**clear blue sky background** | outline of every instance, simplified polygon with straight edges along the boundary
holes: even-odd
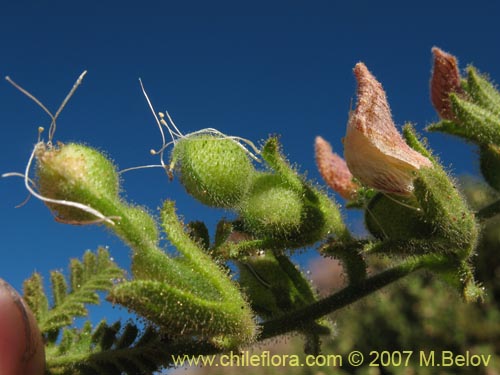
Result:
[[[59,119],[56,139],[63,142],[80,141],[106,151],[121,168],[158,162],[148,151],[160,145],[160,136],[138,85],[138,76],[142,78],[157,110],[168,110],[185,134],[208,126],[258,142],[271,134],[280,134],[287,156],[313,179],[320,180],[314,164],[313,141],[316,134],[326,137],[340,154],[351,99],[356,98],[352,66],[362,60],[385,86],[396,123],[414,122],[419,130],[437,119],[429,100],[428,87],[431,65],[431,47],[436,45],[458,56],[462,67],[471,62],[494,78],[500,79],[500,56],[498,22],[500,3],[493,1],[416,1],[412,2],[356,1],[143,1],[139,2],[87,1],[21,1],[3,2],[0,16],[0,74],[10,76],[33,93],[54,112],[78,75],[85,69],[90,73]],[[109,245],[112,255],[124,268],[129,266],[129,250],[118,240],[100,227],[76,227],[56,223],[44,205],[34,199],[20,209],[13,208],[27,196],[20,178],[0,179],[0,276],[19,289],[23,280],[36,270],[47,276],[50,269],[66,269],[69,257],[80,257],[85,249],[94,249],[99,245]],[[49,118],[33,103],[4,81],[0,83],[0,121],[1,127],[0,172],[22,171],[36,139],[38,125],[49,125]],[[155,214],[162,199],[176,199],[179,213],[187,220],[202,219],[212,224],[226,213],[200,206],[184,192],[178,181],[170,183],[160,168],[126,173],[123,185],[127,199],[148,206]],[[456,139],[432,133],[429,137],[432,146],[456,174],[478,172],[475,150]]]

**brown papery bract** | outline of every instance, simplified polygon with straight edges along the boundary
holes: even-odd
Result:
[[[325,182],[336,192],[345,199],[349,200],[354,198],[357,191],[360,187],[357,183],[353,181],[353,176],[348,168],[344,159],[337,154],[333,152],[331,145],[326,140],[319,136],[317,136],[315,140],[315,154],[317,166],[320,173]]]
[[[357,63],[354,69],[354,73],[358,82],[357,96],[358,100],[355,110],[350,113],[344,145],[344,155],[349,169],[355,177],[367,186],[385,192],[403,195],[408,195],[412,193],[414,172],[422,167],[432,167],[432,163],[425,157],[409,147],[395,127],[385,93],[381,85],[369,71],[363,63]]]
[[[457,59],[452,55],[443,51],[437,47],[433,47],[432,52],[434,56],[434,62],[431,81],[430,84],[431,100],[433,105],[442,119],[455,120],[455,116],[451,107],[450,96],[451,93],[463,94],[463,90],[460,83],[461,79],[458,67]]]

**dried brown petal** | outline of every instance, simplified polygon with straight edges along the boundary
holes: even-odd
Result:
[[[436,110],[443,119],[454,120],[455,118],[453,113],[449,96],[452,93],[463,94],[463,90],[460,84],[461,77],[459,72],[457,59],[454,56],[443,51],[437,47],[433,47],[432,52],[434,56],[434,63],[431,81],[430,83],[431,99],[432,103]]]
[[[431,167],[432,163],[428,159],[409,147],[395,127],[385,93],[381,85],[369,71],[363,63],[358,63],[353,70],[358,82],[358,89],[357,93],[358,99],[356,109],[350,114],[348,123],[346,136],[344,140],[344,155],[349,169],[357,179],[367,186],[386,192],[404,195],[412,194],[413,186],[414,171],[424,167]]]
[[[317,166],[320,173],[324,180],[330,187],[344,198],[349,200],[354,198],[360,186],[353,181],[353,175],[349,170],[346,163],[342,157],[332,151],[331,145],[325,140],[319,136],[315,140],[315,153]]]

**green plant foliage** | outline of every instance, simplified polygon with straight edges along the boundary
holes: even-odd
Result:
[[[428,131],[438,131],[458,136],[479,146],[481,172],[488,183],[494,188],[498,190],[500,177],[498,171],[499,160],[498,149],[500,145],[500,93],[487,77],[478,73],[474,67],[469,66],[467,70],[467,78],[464,82],[463,86],[467,95],[463,97],[452,93],[449,94],[453,112],[456,118],[452,121],[443,120],[428,127]]]
[[[73,329],[65,328],[62,335],[62,339],[59,345],[53,344],[47,346],[47,363],[48,373],[52,375],[60,374],[97,375],[126,375],[147,374],[158,370],[163,366],[168,365],[168,360],[164,352],[166,346],[162,343],[160,333],[152,327],[148,327],[141,333],[136,325],[129,323],[122,328],[120,322],[110,325],[103,321],[93,330],[89,322],[85,323],[82,329]]]
[[[302,307],[316,300],[309,284],[304,277],[295,267],[288,258],[282,255],[276,255],[271,251],[266,251],[247,258],[243,261],[238,263],[240,274],[239,282],[250,297],[253,309],[261,315],[266,318],[276,317],[284,314],[288,311]]]
[[[371,154],[360,152],[352,171],[344,171],[349,181],[357,168],[359,188],[346,207],[363,209],[369,236],[354,239],[344,223],[338,204],[287,161],[276,136],[268,139],[257,153],[263,158],[264,168],[257,170],[239,137],[227,137],[210,128],[176,139],[170,163],[188,193],[207,206],[229,209],[238,218],[219,221],[211,244],[208,226],[198,220],[185,225],[176,213],[174,201],[166,200],[161,209],[159,222],[146,210],[123,200],[116,167],[104,154],[88,146],[72,143],[55,147],[41,142],[35,146],[36,176],[34,183],[58,221],[73,224],[102,223],[132,248],[131,278],[114,283],[125,276],[104,249],[85,253],[83,260],[71,260],[68,278],[57,270],[50,273],[51,298],[45,293],[41,275],[36,273],[24,283],[24,298],[34,314],[46,344],[47,374],[150,374],[172,363],[169,354],[209,354],[239,350],[259,341],[296,331],[303,337],[304,353],[319,353],[323,336],[337,332],[325,317],[419,270],[429,271],[415,275],[405,287],[395,286],[381,301],[369,300],[365,311],[356,311],[340,322],[350,331],[329,347],[345,351],[369,332],[363,350],[389,350],[392,338],[406,351],[433,343],[423,333],[461,351],[469,341],[462,337],[491,341],[489,321],[498,320],[498,312],[484,311],[475,304],[449,304],[442,287],[429,275],[435,275],[460,292],[466,302],[496,303],[475,278],[486,273],[485,283],[498,297],[495,273],[487,274],[485,262],[476,262],[475,255],[498,249],[498,228],[486,221],[500,213],[499,194],[490,190],[488,199],[472,199],[474,212],[452,179],[410,125],[404,126],[405,145],[393,124],[379,123],[378,109],[391,121],[384,91],[363,63],[355,71],[360,85],[359,100],[365,107],[356,114],[364,127],[350,120],[350,130],[379,157],[367,160]],[[436,49],[441,64],[434,80],[437,105],[446,118],[428,128],[463,137],[479,145],[482,172],[488,184],[499,191],[500,141],[500,92],[471,66],[461,88],[455,58]],[[290,251],[315,245],[321,255],[338,259],[345,275],[346,287],[321,299],[290,257]],[[94,329],[89,322],[79,329],[70,327],[75,317],[87,316],[86,304],[99,304],[98,291],[108,292],[106,299],[145,318],[145,329],[132,324],[102,322]],[[391,186],[400,182],[397,176],[404,174],[404,188],[391,190],[367,177],[376,170]],[[461,312],[477,320],[473,332],[468,332],[459,321]],[[159,227],[176,252],[167,252],[161,246]],[[458,326],[463,332],[445,340],[442,336]],[[443,77],[453,77],[453,83],[441,82]],[[424,332],[415,334],[413,324]],[[400,195],[388,194],[383,191],[397,191]],[[436,299],[435,305],[424,303]],[[347,374],[352,368],[342,367]],[[445,321],[451,316],[455,323]]]
[[[366,208],[365,215],[365,224],[370,233],[377,238],[382,239],[390,238],[391,239],[424,238],[429,237],[432,232],[432,228],[425,220],[424,216],[415,199],[395,196],[390,196],[386,194],[378,193],[369,202]]]
[[[120,304],[138,313],[160,326],[163,332],[171,336],[178,336],[195,340],[215,339],[222,335],[227,339],[223,342],[213,341],[222,345],[235,346],[253,341],[256,329],[252,313],[236,285],[229,278],[226,272],[213,262],[209,255],[186,233],[182,224],[178,219],[175,213],[173,202],[166,201],[162,211],[163,225],[170,241],[177,249],[182,257],[172,258],[157,249],[144,249],[134,256],[133,272],[136,279],[116,286],[107,297],[111,302]]]
[[[210,246],[210,239],[208,229],[204,223],[200,221],[196,221],[194,222],[190,222],[187,224],[188,232],[190,236],[194,241],[198,242],[201,247],[208,250]]]
[[[51,272],[51,286],[53,297],[53,303],[51,307],[48,306],[48,299],[44,291],[42,277],[37,273],[24,282],[24,298],[36,317],[40,330],[44,334],[58,330],[63,327],[72,324],[74,317],[88,315],[84,304],[99,304],[99,297],[96,291],[109,291],[114,285],[113,281],[124,277],[124,271],[117,267],[111,259],[107,250],[99,248],[96,254],[87,251],[83,258],[83,262],[75,259],[71,260],[69,272],[71,281],[69,289],[64,275],[58,271]]]
[[[470,209],[464,198],[457,189],[453,180],[449,177],[441,166],[433,159],[433,168],[422,168],[416,172],[415,187],[415,198],[422,211],[422,219],[430,224],[432,227],[433,236],[442,237],[458,248],[456,250],[462,259],[467,258],[471,253],[475,247],[478,235],[478,229],[473,212]],[[418,151],[426,148],[420,143],[416,134],[411,126],[407,125],[405,128],[406,135],[411,139],[411,145]],[[427,150],[426,154],[431,154]]]
[[[237,262],[240,273],[239,281],[252,302],[252,308],[263,318],[268,319],[281,317],[317,301],[316,293],[312,291],[312,286],[305,276],[289,258],[282,254],[276,254],[269,250],[265,252],[259,252],[254,256],[246,257],[244,261]],[[305,351],[311,353],[317,353],[319,349],[319,336],[332,334],[333,327],[324,318],[314,322],[306,322],[296,330],[305,335]]]
[[[486,77],[477,72],[477,71],[473,66],[469,66],[467,70],[467,81],[466,90],[470,99],[481,107],[491,111],[495,115],[500,115],[500,94],[494,86]]]
[[[322,192],[316,189],[292,168],[280,152],[278,140],[272,137],[265,144],[262,149],[262,156],[271,169],[273,173],[261,173],[255,177],[248,193],[241,202],[239,209],[245,230],[258,238],[266,240],[265,245],[274,248],[298,248],[313,244],[329,235],[333,235],[346,239],[350,236],[343,222],[337,205]]]
[[[333,257],[341,262],[349,284],[353,285],[365,279],[367,275],[367,265],[363,255],[363,249],[370,246],[370,241],[364,240],[354,240],[347,242],[339,242],[334,240],[330,240],[324,245],[320,249],[321,254],[326,257]]]

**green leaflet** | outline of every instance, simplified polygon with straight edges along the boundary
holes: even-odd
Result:
[[[62,273],[54,270],[51,274],[51,286],[53,297],[53,304],[49,310],[48,301],[43,288],[43,282],[41,276],[36,273],[30,278],[24,282],[24,298],[36,317],[41,333],[46,334],[52,331],[56,331],[65,326],[72,324],[75,316],[87,316],[87,310],[84,304],[99,304],[99,297],[96,291],[109,291],[113,286],[113,280],[123,277],[123,272],[110,258],[107,250],[100,248],[96,254],[89,251],[85,253],[83,263],[73,258],[70,265],[70,272],[71,288],[69,289],[65,278]]]
[[[466,90],[471,100],[481,107],[491,111],[495,115],[500,118],[500,94],[497,90],[485,77],[478,73],[474,67],[470,66],[467,70],[468,73]]]
[[[252,341],[256,333],[256,328],[250,308],[234,282],[229,279],[226,272],[219,268],[197,243],[186,233],[182,224],[176,216],[173,202],[166,201],[162,211],[163,225],[170,241],[181,254],[180,258],[172,258],[157,249],[145,249],[135,254],[133,260],[133,271],[136,279],[116,286],[108,296],[108,300],[122,305],[140,314],[161,327],[162,331],[171,336],[190,337],[197,340],[205,340],[214,339],[220,345],[237,346]],[[218,340],[219,336],[225,340]]]
[[[424,220],[432,226],[432,235],[425,240],[419,240],[399,241],[399,243],[387,243],[383,245],[390,249],[396,249],[400,247],[402,251],[407,253],[409,249],[413,249],[414,254],[436,253],[447,254],[449,262],[434,270],[443,275],[448,275],[444,278],[459,289],[465,300],[470,301],[480,299],[482,295],[482,290],[474,281],[472,268],[469,262],[476,248],[479,235],[479,228],[476,222],[474,214],[468,206],[464,198],[456,188],[454,183],[438,163],[434,163],[433,168],[422,168],[416,172],[416,177],[414,181],[414,195],[421,209]],[[425,147],[421,144],[419,146],[417,135],[413,134],[413,143],[417,149]],[[407,127],[408,134],[414,133],[411,128]]]
[[[149,373],[160,370],[161,366],[168,366],[168,357],[163,353],[169,348],[161,340],[160,332],[148,326],[141,334],[136,325],[129,323],[122,327],[119,321],[111,325],[103,321],[93,330],[90,322],[86,322],[82,329],[64,329],[59,345],[51,344],[46,347],[47,358],[47,369],[50,374],[85,374],[99,375],[120,374],[133,375],[143,373]]]

